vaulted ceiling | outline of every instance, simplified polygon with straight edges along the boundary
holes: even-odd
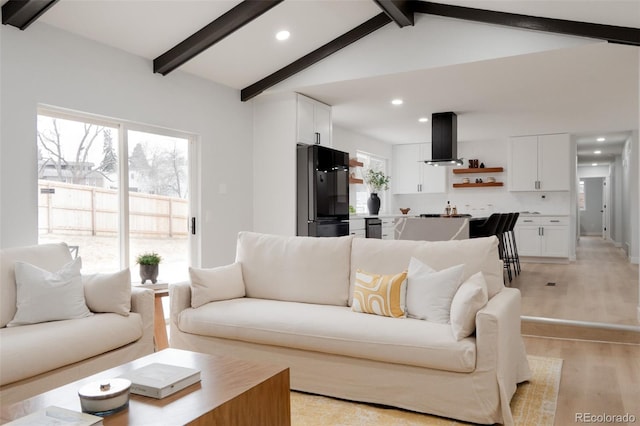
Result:
[[[392,22],[294,76],[270,87],[266,91],[294,90],[332,104],[335,124],[390,143],[429,142],[430,125],[418,123],[417,118],[452,109],[459,114],[459,140],[481,140],[519,134],[565,131],[580,135],[584,144],[597,136],[608,133],[611,140],[624,138],[628,131],[638,128],[638,47],[612,44],[582,37],[533,34],[529,29],[504,29],[493,24],[479,23],[432,15],[415,14],[415,26],[402,27]],[[380,14],[384,8],[397,6],[401,19],[403,1],[376,0],[285,0],[274,5],[254,19],[182,65],[177,69],[241,90],[247,88]],[[239,0],[170,0],[166,1],[130,0],[60,0],[37,20],[151,60],[156,59],[200,29],[241,5]],[[444,0],[442,4],[621,27],[640,28],[640,0],[499,0]],[[478,47],[468,35],[488,31],[503,31],[500,43]],[[286,42],[278,42],[273,35],[284,28],[292,34]],[[400,108],[391,109],[389,103],[392,97],[402,97],[406,103]],[[429,63],[428,56],[436,54],[445,59]],[[496,53],[484,56],[475,54],[481,50]],[[440,45],[447,48],[444,52],[433,50]],[[540,47],[523,46],[538,43]]]

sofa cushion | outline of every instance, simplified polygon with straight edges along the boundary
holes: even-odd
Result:
[[[0,385],[8,384],[84,360],[124,346],[141,338],[143,334],[142,318],[138,313],[132,313],[127,317],[111,313],[105,313],[79,319],[43,323],[11,328],[0,329]]]
[[[484,307],[488,301],[488,297],[486,285],[482,272],[479,272],[473,275],[460,286],[453,299],[451,304],[450,315],[450,322],[454,336],[458,341],[473,334],[475,330],[476,315],[478,311]]]
[[[322,238],[310,237],[289,237],[248,232],[241,232],[238,236],[236,261],[242,263],[242,271],[247,297],[266,299],[346,306],[349,295],[351,236]]]
[[[356,281],[354,289],[352,309],[355,312],[367,313],[396,318],[405,318],[406,280],[407,275],[406,271],[398,274],[388,275],[373,274],[363,271],[358,270],[356,273]]]
[[[81,264],[81,259],[77,258],[65,265],[58,271],[50,272],[28,263],[19,261],[15,263],[16,292],[17,296],[17,310],[13,319],[6,326],[11,327],[38,323],[48,321],[53,321],[69,319],[77,319],[92,315],[85,302],[84,291],[80,272]]]
[[[487,283],[488,294],[490,299],[504,288],[503,279],[503,268],[498,253],[498,241],[496,237],[491,237],[449,241],[428,241],[386,240],[357,238],[353,240],[351,256],[351,285],[353,289],[356,269],[373,270],[382,274],[395,273],[408,267],[410,259],[414,257],[430,266],[436,270],[442,270],[463,263],[465,267],[463,277],[463,281],[477,272],[482,271]]]
[[[57,271],[64,265],[73,259],[72,258],[67,245],[63,243],[56,244],[47,244],[23,247],[9,248],[0,250],[0,327],[3,327],[11,321],[15,314],[16,310],[16,291],[14,266],[16,261],[21,261],[29,263],[51,272]]]
[[[187,333],[304,350],[348,356],[385,362],[459,372],[470,372],[475,369],[476,353],[475,337],[457,341],[453,336],[450,325],[411,319],[397,319],[354,312],[348,307],[245,298],[209,303],[197,309],[189,308],[179,313],[178,326],[181,331]]]
[[[242,273],[242,268],[240,263],[237,262],[232,264],[208,269],[189,268],[191,291],[191,307],[196,308],[212,301],[224,300],[241,297],[245,297],[245,288]]]
[[[88,307],[92,312],[103,313],[113,313],[128,316],[131,309],[131,279],[130,268],[125,269],[114,273],[106,273],[83,275],[82,280],[84,288],[85,299]]]
[[[462,276],[464,269],[464,265],[458,265],[438,271],[415,258],[411,258],[408,269],[407,284],[407,313],[409,317],[424,320],[445,324],[450,323],[450,312],[452,300],[462,281]]]

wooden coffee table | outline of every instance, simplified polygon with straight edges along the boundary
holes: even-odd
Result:
[[[78,390],[86,383],[119,376],[128,371],[155,362],[171,364],[199,369],[201,373],[201,382],[160,400],[132,394],[128,409],[104,418],[104,425],[237,425],[290,426],[290,402],[289,369],[276,366],[257,364],[228,357],[215,356],[175,349],[166,349],[161,351],[22,401],[2,408],[0,418],[3,423],[53,405],[81,412]]]

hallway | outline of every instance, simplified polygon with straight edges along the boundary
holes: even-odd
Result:
[[[600,237],[582,236],[577,246],[577,261],[567,264],[522,263],[522,273],[512,281],[511,286],[520,289],[522,294],[522,315],[527,316],[542,317],[558,319],[630,325],[638,325],[637,311],[638,301],[638,266],[629,263],[623,251]]]

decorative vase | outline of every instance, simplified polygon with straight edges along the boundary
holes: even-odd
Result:
[[[140,264],[140,273],[141,283],[144,284],[148,278],[153,284],[156,284],[159,271],[159,264],[150,265],[146,265]]]
[[[378,193],[372,193],[371,192],[370,197],[367,201],[368,210],[370,215],[378,215],[378,213],[380,209],[381,201],[377,194]]]

